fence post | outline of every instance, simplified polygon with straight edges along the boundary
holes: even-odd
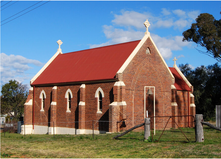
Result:
[[[221,105],[216,105],[216,127],[221,128]]]
[[[144,123],[145,121],[144,129],[144,140],[148,140],[148,138],[150,135],[150,118],[145,118],[145,119]]]
[[[197,114],[195,115],[196,117],[195,130],[195,134],[196,142],[204,142],[204,139],[203,126],[201,122],[203,121],[203,115],[201,114]]]

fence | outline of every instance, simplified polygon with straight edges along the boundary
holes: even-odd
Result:
[[[5,125],[4,131],[17,132],[25,135],[33,133],[33,128],[34,126],[34,134],[49,134],[53,135],[58,134],[70,134],[74,135],[81,134],[92,134],[94,137],[94,134],[100,134],[104,133],[109,132],[109,126],[113,124],[117,126],[117,131],[124,131],[132,127],[132,123],[139,124],[143,123],[145,121],[137,120],[133,120],[118,121],[115,123],[108,121],[94,120],[89,121],[85,121],[84,126],[88,129],[80,129],[82,124],[78,121],[74,122],[44,122],[36,123],[34,125],[25,125],[21,122],[15,123],[10,123]],[[157,141],[195,141],[195,132],[193,127],[195,126],[194,121],[194,116],[187,115],[185,116],[159,116],[151,117],[151,134],[152,140]],[[142,131],[144,127],[140,127],[139,130]],[[154,117],[155,119],[155,127],[154,124]],[[23,129],[19,129],[20,126]]]
[[[8,132],[13,133],[17,133],[18,127],[18,122],[11,122],[7,123],[1,124],[1,132]]]
[[[195,120],[194,116],[190,115],[184,115],[182,116],[159,116],[151,117],[151,135],[152,141],[159,142],[159,141],[163,142],[161,141],[181,142],[179,141],[188,142],[194,142],[195,140]],[[154,117],[156,121],[156,126],[157,130],[154,130],[153,125]]]

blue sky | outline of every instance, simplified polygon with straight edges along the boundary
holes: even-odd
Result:
[[[1,74],[1,86],[11,79],[15,79],[24,84],[28,85],[31,79],[56,52],[58,48],[57,40],[62,39],[63,43],[61,46],[62,52],[65,53],[97,47],[130,41],[141,39],[144,35],[146,29],[143,23],[148,19],[151,24],[149,28],[150,34],[157,46],[169,67],[173,66],[173,58],[176,57],[178,59],[177,64],[184,64],[188,63],[193,68],[203,65],[207,66],[216,63],[217,61],[206,55],[198,52],[196,48],[203,50],[201,47],[197,47],[194,43],[188,42],[182,42],[182,32],[188,30],[199,14],[204,13],[212,14],[217,19],[221,19],[221,2],[219,1],[150,1],[64,1],[1,1],[1,64],[0,68]]]

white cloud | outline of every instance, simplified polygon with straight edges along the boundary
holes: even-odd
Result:
[[[188,65],[193,71],[195,68],[195,67],[189,64]]]
[[[142,29],[144,25],[143,26],[143,22],[148,18],[148,15],[145,13],[140,13],[133,11],[122,11],[122,15],[116,15],[116,14],[114,15],[115,19],[111,21],[115,24],[121,26],[131,26],[135,27],[139,29]]]
[[[186,16],[186,12],[182,10],[178,9],[177,10],[173,10],[173,13],[178,16],[182,18],[185,18]]]
[[[190,19],[195,20],[198,16],[200,13],[199,11],[190,11],[192,12],[188,12],[187,14]]]
[[[145,28],[143,24],[147,18],[151,24],[149,30],[159,28],[164,28],[169,29],[169,28],[181,30],[186,27],[190,26],[194,19],[199,13],[199,11],[190,11],[192,12],[185,11],[178,9],[170,12],[167,8],[163,8],[161,14],[158,16],[154,16],[146,12],[142,13],[137,12],[133,11],[122,11],[120,15],[115,14],[112,21],[113,25],[103,25],[103,31],[108,41],[104,43],[100,44],[94,44],[90,46],[92,48],[119,43],[136,40],[140,39],[144,36]],[[165,37],[161,37],[155,34],[151,34],[152,37],[162,55],[165,59],[169,59],[172,55],[172,51],[182,50],[182,47],[187,46],[192,44],[185,42],[182,41],[183,36]]]
[[[158,20],[157,20],[156,24],[155,22],[153,26],[158,28],[162,27],[169,28],[173,26],[174,24],[173,19],[169,19],[165,20],[160,19]]]
[[[176,28],[180,28],[181,29],[189,25],[191,23],[189,22],[188,21],[183,19],[180,19],[174,22],[174,27]]]
[[[25,73],[25,71],[27,71],[31,69],[32,68],[28,65],[31,64],[32,64],[36,66],[41,66],[43,65],[40,61],[36,60],[28,59],[22,56],[18,55],[8,55],[4,53],[2,53],[0,54],[1,58],[1,65],[0,69],[1,77],[1,82],[4,83],[8,82],[9,80],[14,79],[19,80],[17,81],[21,82],[29,78]]]
[[[161,13],[166,16],[171,14],[171,12],[165,8],[162,8],[162,9]]]
[[[110,38],[113,43],[119,43],[135,40],[141,39],[143,35],[143,32],[139,31],[131,30],[126,30],[114,28],[113,26],[108,26],[107,25],[103,26],[103,27],[105,35],[109,40]]]
[[[114,28],[115,27],[111,26],[104,25],[103,28],[104,33],[107,39],[109,39],[109,41],[105,43],[100,44],[96,44],[90,45],[90,48],[99,47],[109,45],[120,43],[132,41],[136,40],[140,40],[144,35],[144,32],[140,31],[130,30],[126,30]]]
[[[153,39],[156,45],[164,58],[167,59],[171,58],[172,54],[172,51],[182,50],[182,47],[189,45],[189,43],[186,43],[182,42],[182,36],[177,36],[169,38],[161,37],[157,35],[153,34],[151,34],[151,36]]]

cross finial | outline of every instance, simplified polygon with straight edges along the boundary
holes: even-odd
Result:
[[[60,46],[64,43],[60,40],[58,40],[57,43],[59,46],[58,51],[61,52],[61,47]]]
[[[176,66],[176,62],[177,60],[175,56],[173,60],[174,62],[174,66]]]
[[[149,21],[147,19],[144,23],[144,24],[146,28],[146,33],[150,32],[148,30],[148,29],[150,25]]]

